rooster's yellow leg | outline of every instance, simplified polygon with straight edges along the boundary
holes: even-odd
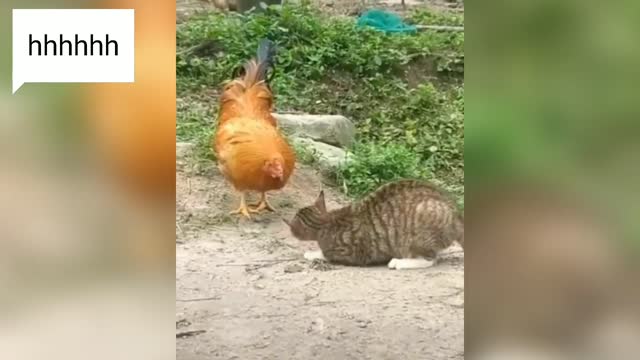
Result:
[[[245,198],[245,193],[241,191],[240,196],[240,207],[236,210],[230,212],[230,214],[240,214],[246,217],[247,218],[251,218],[249,213],[250,211],[249,207],[246,205]]]
[[[255,203],[255,208],[249,210],[252,211],[250,212],[257,213],[263,210],[267,210],[273,212],[275,212],[275,210],[268,202],[266,198],[266,193],[262,193],[261,196],[260,200],[256,205]]]

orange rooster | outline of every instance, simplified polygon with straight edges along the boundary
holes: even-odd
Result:
[[[276,120],[272,117],[273,96],[266,77],[267,71],[271,66],[275,52],[274,44],[268,40],[262,40],[259,45],[256,58],[247,62],[244,67],[244,75],[233,80],[225,86],[220,102],[220,110],[218,118],[218,125],[214,141],[214,148],[221,172],[240,194],[240,207],[230,213],[241,214],[250,219],[250,213],[256,213],[264,210],[275,211],[267,201],[266,192],[283,188],[292,174],[296,161],[294,152],[277,128]],[[245,197],[247,191],[256,191],[261,193],[261,199],[254,209],[246,206]]]

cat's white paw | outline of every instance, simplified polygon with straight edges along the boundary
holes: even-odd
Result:
[[[422,258],[416,258],[414,259],[392,259],[388,266],[392,269],[400,270],[417,269],[426,268],[434,266],[435,262],[433,261]]]
[[[326,260],[321,250],[317,250],[319,251],[308,251],[304,253],[304,258],[310,261],[317,260],[315,259],[322,260]]]

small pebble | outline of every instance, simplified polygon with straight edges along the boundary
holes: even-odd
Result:
[[[370,321],[368,320],[358,320],[357,322],[357,326],[361,328],[367,328]]]
[[[324,331],[325,327],[323,319],[319,318],[318,318],[313,321],[307,331],[308,333],[313,332],[318,332],[320,333]]]
[[[301,265],[297,264],[289,264],[284,268],[284,272],[287,273],[297,273],[303,271],[304,269]]]

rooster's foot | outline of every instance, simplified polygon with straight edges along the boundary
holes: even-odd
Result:
[[[230,212],[229,214],[232,215],[240,214],[249,219],[251,219],[250,213],[251,211],[251,209],[245,205],[244,205],[242,206],[241,206],[236,210]]]
[[[249,210],[253,213],[257,213],[261,211],[266,210],[273,212],[275,212],[275,209],[269,204],[265,198],[263,198],[259,203],[255,204],[253,209]]]

